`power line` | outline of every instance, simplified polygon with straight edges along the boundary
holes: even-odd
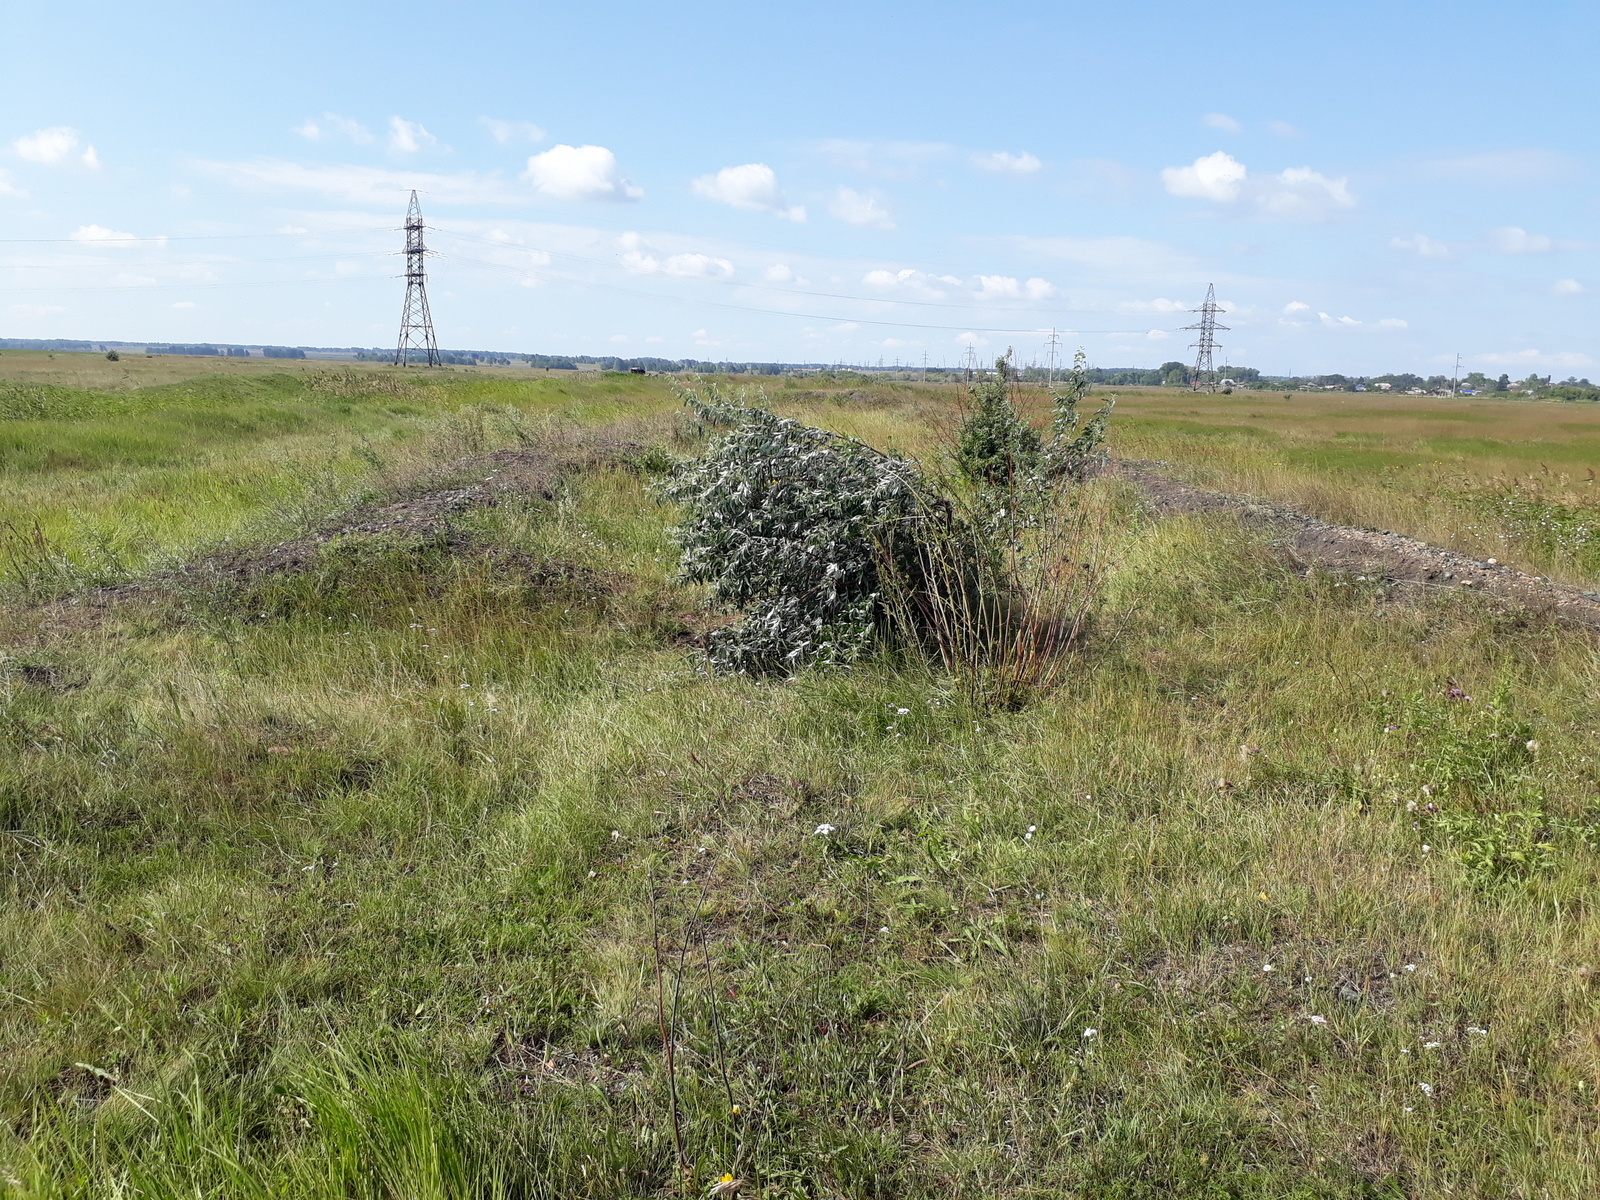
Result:
[[[904,305],[920,307],[949,308],[977,311],[996,311],[991,305],[908,299],[904,298],[827,293],[805,289],[787,288],[740,280],[701,276],[702,281],[734,287],[774,292],[779,294],[841,299],[855,302]],[[435,235],[472,241],[504,249],[511,249],[533,254],[542,254],[600,266],[615,267],[614,261],[512,243],[436,228]],[[1088,313],[1106,315],[1103,309],[1052,308],[1048,309],[1003,309],[999,311],[1054,313]]]
[[[736,311],[842,323],[869,324],[879,326],[981,333],[1038,333],[1037,327],[986,327],[907,322],[762,308],[691,297],[667,297],[656,293],[562,275],[562,281],[576,285],[661,301],[694,304]],[[524,273],[524,268],[482,260],[452,255],[447,257],[450,261],[471,263],[493,269]],[[1143,330],[1117,330],[1071,329],[1063,332],[1132,335],[1147,332]]]

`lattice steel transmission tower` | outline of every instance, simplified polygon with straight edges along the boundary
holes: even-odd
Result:
[[[394,365],[409,366],[414,352],[427,366],[441,365],[425,286],[425,258],[428,253],[424,240],[424,228],[417,192],[413,189],[404,228],[406,235],[406,271],[407,287]]]
[[[1214,335],[1216,331],[1227,331],[1229,327],[1218,324],[1215,317],[1222,310],[1215,299],[1214,284],[1209,286],[1205,301],[1199,309],[1191,310],[1201,315],[1200,323],[1183,328],[1199,331],[1199,340],[1190,347],[1198,350],[1191,380],[1191,390],[1198,390],[1204,385],[1208,390],[1215,389],[1213,355],[1217,346]]]

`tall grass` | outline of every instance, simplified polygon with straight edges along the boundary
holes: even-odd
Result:
[[[1594,1019],[1599,859],[1580,833],[1598,782],[1593,646],[1454,594],[1403,602],[1375,583],[1295,576],[1249,528],[1218,518],[1150,521],[1118,483],[1088,484],[1083,512],[1103,514],[1102,599],[1119,636],[1089,627],[1060,684],[1013,711],[973,702],[954,676],[891,656],[773,684],[703,673],[689,643],[709,614],[671,576],[664,512],[637,471],[594,468],[561,497],[479,511],[450,543],[391,539],[329,547],[310,572],[136,600],[77,626],[8,605],[0,710],[0,1187],[20,1196],[697,1196],[731,1173],[746,1197],[1588,1196],[1598,1185]],[[1475,869],[1472,846],[1425,810],[1490,822],[1535,798],[1551,823],[1539,862],[1507,879]],[[668,1000],[669,1073],[656,1002],[652,880]]]

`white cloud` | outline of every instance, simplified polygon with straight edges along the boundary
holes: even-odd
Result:
[[[224,178],[238,187],[272,191],[306,191],[337,196],[351,203],[387,207],[399,204],[402,209],[411,188],[421,191],[427,203],[521,204],[526,202],[526,193],[505,186],[499,178],[467,172],[445,175],[354,166],[315,167],[274,159],[260,159],[247,162],[198,162],[201,171]]]
[[[882,197],[875,193],[861,193],[847,187],[839,187],[829,209],[830,213],[839,219],[853,225],[888,230],[894,229],[896,225]]]
[[[1392,237],[1389,243],[1391,248],[1416,254],[1420,257],[1445,259],[1451,256],[1450,247],[1444,242],[1432,238],[1424,234],[1418,233],[1409,238]]]
[[[1216,112],[1203,114],[1202,123],[1211,128],[1233,133],[1239,133],[1242,129],[1240,122],[1228,115]]]
[[[1164,168],[1161,175],[1166,192],[1175,196],[1207,199],[1218,202],[1230,202],[1237,198],[1248,173],[1244,165],[1225,152],[1220,151],[1198,158],[1191,166]]]
[[[70,236],[73,240],[83,244],[102,246],[127,247],[138,243],[140,239],[133,233],[117,231],[94,224],[78,227]]]
[[[1015,298],[1021,296],[1021,288],[1018,280],[1014,277],[978,275],[979,286],[978,298],[983,299],[1006,298]]]
[[[662,260],[640,250],[630,249],[621,256],[622,265],[627,269],[636,273],[647,274],[657,273],[689,278],[731,278],[734,273],[734,266],[729,260],[698,253],[686,253],[671,255]]]
[[[505,120],[483,117],[479,120],[498,144],[507,145],[516,142],[525,142],[536,143],[543,140],[546,135],[544,130],[535,124],[527,121]]]
[[[768,212],[783,219],[805,222],[806,214],[803,206],[789,206],[772,169],[764,163],[750,163],[723,168],[713,175],[700,176],[692,181],[693,190],[698,194],[742,210]]]
[[[1283,312],[1289,314],[1310,311],[1310,306],[1304,302],[1296,301],[1291,301],[1284,307]]]
[[[45,164],[57,164],[63,162],[75,153],[80,143],[80,135],[76,129],[65,126],[59,126],[39,130],[32,134],[19,137],[13,141],[13,149],[18,156],[28,161]]]
[[[1015,155],[1004,151],[997,151],[986,154],[975,154],[972,158],[973,165],[985,171],[1023,175],[1033,174],[1041,169],[1042,161],[1032,153],[1024,152]]]
[[[1289,123],[1281,120],[1272,120],[1267,123],[1268,130],[1277,136],[1285,138],[1296,138],[1304,135],[1301,130]]]
[[[1575,279],[1568,278],[1557,280],[1552,286],[1552,294],[1559,296],[1571,296],[1581,294],[1585,291],[1584,285]]]
[[[8,196],[22,198],[27,196],[27,192],[17,187],[11,183],[9,173],[0,169],[0,196]]]
[[[1308,167],[1289,168],[1277,174],[1251,178],[1246,166],[1223,151],[1199,158],[1190,166],[1165,168],[1161,173],[1165,190],[1174,196],[1202,199],[1223,205],[1245,200],[1261,218],[1273,220],[1323,220],[1340,210],[1354,207],[1356,201],[1343,178],[1332,179]]]
[[[1135,312],[1177,313],[1191,310],[1194,306],[1190,303],[1159,297],[1152,301],[1123,301],[1117,306],[1120,311]]]
[[[609,341],[614,344],[623,344],[629,342],[629,335],[618,333],[610,336]]]
[[[389,145],[391,150],[398,153],[414,153],[428,146],[436,144],[437,139],[420,124],[408,121],[398,116],[391,116],[390,121],[390,132]]]
[[[1056,289],[1046,279],[1035,277],[1029,279],[1024,283],[1013,277],[997,275],[980,275],[977,296],[980,300],[993,299],[1011,299],[1015,298],[1044,299],[1054,294]]]
[[[1147,340],[1156,341],[1169,339],[1171,335],[1168,331],[1160,329],[1150,329],[1145,336]]]
[[[964,281],[954,276],[938,276],[910,268],[906,268],[895,272],[883,269],[876,269],[865,273],[862,279],[863,284],[878,291],[896,291],[908,293],[919,299],[941,299],[948,294],[940,285],[960,286]]]
[[[96,149],[93,145],[89,145],[82,156],[82,161],[90,170],[99,170],[100,164]]]
[[[1408,322],[1402,319],[1394,318],[1386,318],[1378,320],[1377,324],[1379,328],[1401,330],[1409,328]]]
[[[559,144],[547,151],[530,157],[523,178],[532,183],[536,190],[548,196],[561,199],[624,201],[639,200],[644,192],[629,182],[622,174],[614,154],[607,148],[594,145],[575,146]]]
[[[1321,322],[1325,327],[1336,328],[1344,328],[1360,326],[1362,322],[1347,315],[1335,319],[1328,312],[1319,312],[1318,316]]]
[[[1548,253],[1556,248],[1556,243],[1549,236],[1530,234],[1522,228],[1508,226],[1491,230],[1489,234],[1491,245],[1502,254],[1539,254]]]
[[[342,135],[357,144],[369,144],[374,141],[373,135],[357,120],[327,111],[319,118],[310,118],[294,129],[294,133],[313,141],[322,140],[331,131]]]
[[[768,282],[783,283],[792,281],[794,277],[792,270],[786,264],[774,264],[765,269],[764,277]]]
[[[1262,213],[1276,219],[1297,220],[1322,220],[1337,210],[1352,208],[1358,201],[1348,190],[1346,178],[1331,179],[1307,167],[1286,169],[1277,175],[1269,177],[1265,185],[1258,189],[1255,200]]]

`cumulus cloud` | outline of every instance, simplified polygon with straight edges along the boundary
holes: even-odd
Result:
[[[38,130],[31,134],[19,137],[12,142],[14,152],[26,161],[52,165],[63,163],[76,155],[80,144],[80,134],[76,129],[66,126],[58,126]],[[90,144],[81,155],[81,161],[92,169],[99,167],[98,157],[94,147]]]
[[[428,146],[436,144],[437,139],[420,124],[408,121],[398,116],[391,116],[390,121],[390,134],[389,143],[390,149],[397,153],[414,153]]]
[[[0,169],[0,196],[8,196],[21,198],[27,196],[27,192],[11,184],[9,173]]]
[[[790,267],[785,264],[773,264],[765,269],[764,277],[768,282],[779,283],[791,282],[794,278],[794,274]]]
[[[1285,305],[1283,312],[1289,314],[1310,311],[1310,305],[1299,301],[1292,301]]]
[[[1193,164],[1183,167],[1169,167],[1162,170],[1161,175],[1166,192],[1175,196],[1204,199],[1225,203],[1237,200],[1248,174],[1246,167],[1225,152],[1220,151],[1198,158]]]
[[[861,227],[891,230],[897,227],[883,198],[874,192],[863,193],[847,187],[839,187],[829,207],[830,214],[847,223]]]
[[[1402,319],[1396,318],[1382,318],[1377,323],[1378,327],[1385,329],[1403,330],[1408,328],[1408,322]]]
[[[607,148],[593,145],[575,146],[559,144],[547,151],[530,157],[523,176],[539,193],[559,199],[633,201],[642,198],[643,191],[629,182],[622,174],[614,154]]]
[[[865,273],[862,280],[863,284],[878,291],[896,291],[921,299],[941,299],[948,294],[940,285],[959,286],[964,282],[959,277],[934,275],[911,268],[905,268],[898,271],[876,269]]]
[[[70,235],[71,239],[82,244],[113,247],[127,247],[137,243],[141,240],[133,233],[117,231],[95,224],[80,226]]]
[[[1571,296],[1581,294],[1585,291],[1584,286],[1576,279],[1568,278],[1557,280],[1552,286],[1552,294],[1559,296]]]
[[[804,222],[807,216],[803,206],[789,206],[772,168],[763,162],[724,167],[714,174],[698,177],[692,181],[692,188],[697,194],[742,210],[766,212],[786,220]]]
[[[1336,319],[1326,312],[1319,312],[1318,316],[1321,322],[1325,327],[1336,328],[1344,328],[1360,326],[1362,322],[1347,315]]]
[[[687,278],[702,278],[725,279],[734,276],[734,266],[729,260],[698,253],[683,253],[668,256],[661,260],[641,250],[634,249],[626,251],[621,257],[622,265],[628,270],[642,274],[662,274]]]
[[[1285,138],[1296,138],[1304,135],[1301,130],[1289,123],[1281,120],[1272,120],[1267,123],[1268,130],[1277,136]]]
[[[1356,201],[1343,178],[1332,179],[1308,167],[1289,168],[1275,174],[1252,178],[1244,164],[1220,150],[1187,166],[1164,168],[1161,174],[1166,192],[1175,196],[1207,200],[1224,206],[1243,202],[1261,218],[1272,220],[1324,220],[1340,209],[1354,208]]]
[[[340,134],[356,144],[368,144],[374,141],[373,135],[357,120],[327,111],[319,118],[308,119],[293,131],[311,141],[319,141],[332,134]]]
[[[1418,233],[1409,238],[1392,237],[1389,243],[1391,248],[1416,254],[1420,257],[1445,259],[1451,256],[1450,247],[1444,242],[1432,238],[1424,234]]]
[[[1015,155],[1001,150],[986,154],[977,154],[972,157],[973,165],[986,171],[1019,175],[1028,175],[1036,172],[1042,168],[1042,160],[1027,151]]]
[[[1017,278],[998,275],[979,275],[978,280],[979,286],[977,297],[982,300],[1023,298],[1034,299],[1045,299],[1055,294],[1055,287],[1045,279],[1036,277],[1020,282]]]
[[[1211,128],[1233,133],[1239,133],[1242,129],[1242,125],[1235,119],[1223,113],[1214,112],[1203,114],[1202,123]]]
[[[1150,329],[1145,336],[1147,340],[1156,341],[1169,339],[1171,335],[1168,331],[1160,329]]]
[[[525,121],[505,120],[483,117],[479,120],[498,144],[507,145],[517,142],[525,142],[536,143],[543,140],[546,135],[544,130],[535,124]]]

